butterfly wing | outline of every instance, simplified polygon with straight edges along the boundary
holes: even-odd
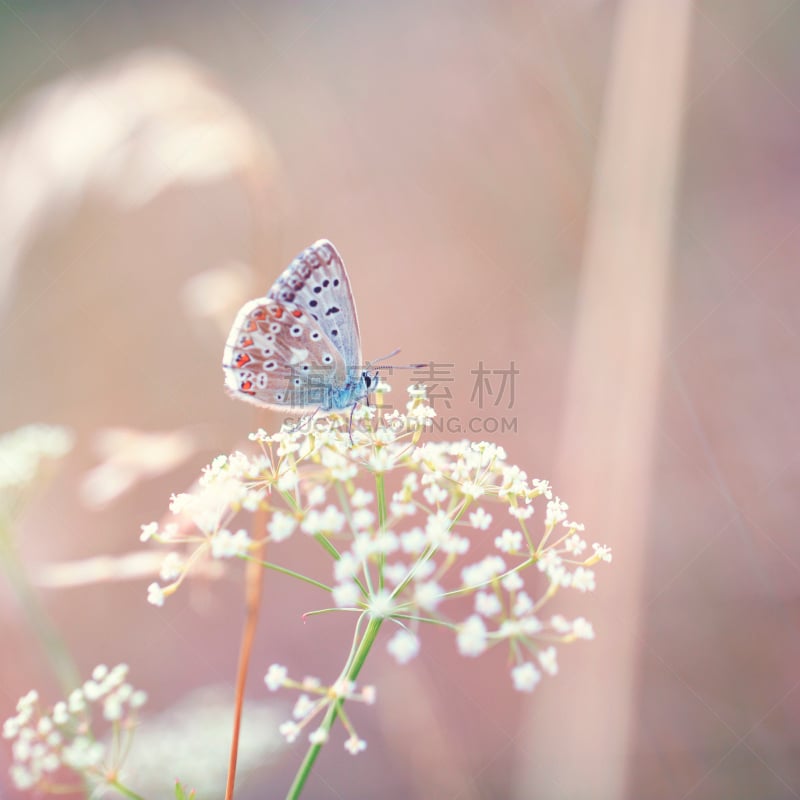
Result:
[[[237,315],[226,343],[223,359],[226,387],[234,396],[261,407],[306,409],[339,407],[347,392],[342,393],[361,362],[360,340],[352,295],[343,262],[331,242],[320,240],[300,254],[276,281],[267,297],[248,302]]]
[[[308,409],[328,406],[331,389],[343,385],[347,379],[347,371],[341,355],[327,338],[317,323],[303,310],[291,303],[282,304],[269,299],[258,299],[249,302],[241,309],[230,332],[223,356],[226,388],[237,397],[262,407]]]
[[[294,303],[309,314],[340,353],[348,369],[353,371],[361,366],[362,358],[360,338],[355,304],[343,260],[331,242],[323,239],[314,243],[295,258],[279,277],[269,293],[269,297],[280,302]]]

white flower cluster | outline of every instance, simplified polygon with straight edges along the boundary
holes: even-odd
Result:
[[[73,446],[74,435],[65,427],[42,424],[31,424],[0,435],[0,492],[18,492],[24,489],[38,477],[46,461],[60,458],[67,454]]]
[[[16,708],[17,714],[3,722],[2,737],[12,741],[13,762],[10,771],[13,784],[21,790],[36,788],[47,791],[50,776],[64,766],[89,778],[100,780],[118,769],[120,763],[108,763],[128,749],[119,739],[124,736],[129,737],[136,723],[137,711],[146,701],[146,693],[134,689],[127,681],[128,666],[121,664],[111,669],[103,665],[98,665],[83,686],[71,692],[66,700],[58,702],[46,712],[40,705],[38,693],[33,690],[20,699]],[[98,708],[104,719],[113,724],[116,740],[111,747],[96,739],[92,731],[92,710]]]
[[[299,569],[267,562],[263,566],[296,576],[330,593],[333,605],[400,626],[388,642],[389,652],[403,664],[420,652],[419,627],[427,622],[453,631],[459,652],[476,657],[497,644],[507,645],[511,654],[511,683],[521,691],[531,691],[542,675],[557,673],[555,644],[593,637],[592,627],[583,617],[570,621],[545,612],[545,607],[562,588],[585,593],[595,589],[595,565],[612,560],[610,548],[596,543],[590,551],[581,524],[569,521],[567,504],[554,495],[547,481],[529,478],[521,468],[508,462],[504,448],[488,442],[420,442],[432,410],[421,387],[411,387],[405,413],[361,406],[352,415],[330,415],[271,435],[261,430],[250,437],[261,449],[254,457],[239,453],[217,459],[205,472],[196,492],[173,499],[172,508],[191,523],[143,527],[143,536],[174,545],[183,542],[192,552],[180,558],[172,554],[161,575],[172,582],[150,586],[148,599],[159,606],[177,587],[202,549],[217,557],[248,556],[250,546],[266,540],[277,546],[296,536],[312,537],[331,555],[331,583],[323,576],[304,577]],[[266,509],[266,528],[232,534],[229,527],[238,512]],[[270,547],[270,557],[288,552],[280,547]]]
[[[298,697],[292,712],[293,719],[282,723],[279,728],[280,732],[290,744],[296,740],[305,727],[309,727],[312,721],[319,718],[331,704],[346,700],[362,702],[371,705],[375,703],[376,693],[374,686],[366,686],[357,691],[355,682],[342,678],[329,686],[324,686],[318,678],[307,676],[301,682],[289,679],[287,668],[278,664],[273,664],[269,668],[264,680],[269,691],[276,691],[282,688],[290,688],[299,690],[303,693]],[[339,706],[338,714],[349,735],[344,745],[346,750],[354,755],[366,749],[366,741],[359,738],[343,707]],[[309,732],[308,739],[311,744],[325,744],[329,735],[324,723]]]

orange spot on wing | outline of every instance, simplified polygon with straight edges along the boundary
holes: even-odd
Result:
[[[241,346],[245,347],[249,347],[253,345],[254,341],[251,337],[247,337],[242,340],[241,345]]]
[[[292,315],[296,318],[300,318],[302,316],[302,312],[298,309],[292,311]]]
[[[265,308],[260,307],[253,311],[251,317],[256,320],[262,320],[266,319],[267,313]]]
[[[250,394],[251,395],[255,395],[255,391],[251,390],[253,385],[251,381],[247,380],[248,381],[243,381],[240,385],[240,390],[244,393]]]
[[[251,361],[251,359],[249,355],[245,353],[240,353],[237,357],[235,362],[236,366],[240,368],[245,365]]]

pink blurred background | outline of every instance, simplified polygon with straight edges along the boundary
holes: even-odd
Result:
[[[277,424],[224,393],[220,365],[225,333],[239,302],[262,293],[297,252],[320,236],[334,241],[349,267],[367,359],[402,347],[401,360],[452,364],[452,407],[436,406],[449,419],[514,418],[517,430],[471,434],[499,442],[529,475],[554,479],[590,538],[615,547],[614,563],[598,573],[599,591],[575,606],[595,623],[598,641],[561,649],[562,674],[522,700],[511,688],[502,653],[466,661],[448,638],[427,635],[420,658],[401,669],[378,647],[363,676],[378,687],[380,703],[354,717],[370,748],[356,760],[325,749],[307,791],[307,798],[777,798],[800,797],[799,555],[797,513],[800,377],[797,154],[800,119],[800,0],[701,0],[690,5],[686,72],[671,88],[676,104],[675,194],[665,190],[665,285],[656,300],[637,294],[635,273],[602,307],[613,315],[654,309],[656,391],[640,394],[650,416],[637,483],[607,496],[606,468],[614,473],[615,442],[587,441],[585,453],[568,450],[567,408],[598,408],[592,393],[574,401],[582,316],[590,306],[588,236],[602,237],[602,157],[624,165],[603,180],[625,184],[625,152],[603,137],[610,115],[634,132],[648,124],[651,107],[608,103],[609,81],[628,4],[586,0],[489,3],[228,2],[212,6],[181,3],[9,2],[0,2],[0,413],[2,431],[40,420],[74,428],[78,444],[16,525],[21,553],[34,575],[45,565],[139,550],[139,525],[165,514],[170,493],[185,490],[212,456],[246,445],[246,434],[258,424]],[[233,682],[242,616],[241,571],[234,570],[221,581],[197,580],[159,610],[145,604],[146,577],[42,591],[45,604],[84,673],[100,662],[126,661],[155,712],[198,686]],[[266,700],[261,675],[273,660],[315,675],[337,669],[349,645],[350,621],[326,618],[303,624],[300,615],[315,603],[301,586],[270,575],[247,695],[253,702]],[[95,509],[81,499],[83,476],[101,460],[93,446],[98,429],[185,430],[195,445],[180,463]],[[18,697],[33,686],[54,699],[58,689],[11,593],[0,585],[0,715],[9,716]],[[243,779],[237,798],[282,798],[304,750],[284,748]],[[490,369],[518,368],[513,408],[475,407],[472,372],[481,360]],[[644,504],[636,530],[610,529],[600,505]],[[658,30],[641,30],[642,69],[621,72],[646,82],[650,65],[663,59]],[[593,353],[591,363],[610,387],[624,358],[612,348]],[[187,281],[215,269],[219,283],[188,296]],[[7,781],[8,752],[0,749],[0,796],[17,797]],[[318,554],[297,553],[310,570],[324,568]],[[561,755],[533,768],[538,751]]]

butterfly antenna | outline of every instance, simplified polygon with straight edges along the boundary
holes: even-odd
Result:
[[[428,366],[428,363],[416,363],[418,364],[400,365],[384,365],[375,367],[378,369],[419,369]],[[392,358],[400,352],[400,348],[397,348],[390,353],[386,355],[368,362],[368,366],[372,367],[387,359]]]

